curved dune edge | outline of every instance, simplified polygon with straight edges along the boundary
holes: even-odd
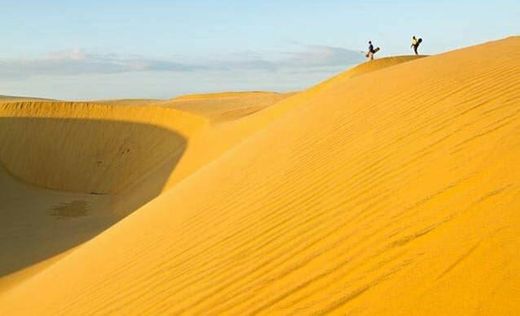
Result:
[[[229,138],[224,141],[225,145],[207,146],[212,141],[203,135],[212,135],[212,126],[202,117],[173,109],[166,109],[150,103],[143,107],[137,107],[135,102],[128,104],[127,100],[83,102],[33,101],[16,99],[16,102],[0,102],[0,145],[0,185],[3,199],[0,232],[0,292],[12,287],[46,268],[77,246],[98,234],[126,216],[231,147],[237,138]],[[195,164],[186,163],[183,155],[192,156],[192,146],[199,157]],[[235,96],[233,102],[226,105],[229,111],[235,111],[243,106]],[[220,100],[206,100],[204,104],[211,106]]]
[[[295,94],[293,93],[257,92],[226,92],[224,93],[214,93],[190,95],[181,96],[168,101],[162,102],[160,106],[165,106],[192,113],[205,117],[215,123],[219,123],[239,119],[257,112],[269,107],[286,98]]]
[[[160,105],[181,110],[181,112],[165,111],[158,108],[144,107],[143,105],[158,105],[151,100],[116,100],[85,102],[60,102],[52,100],[20,97],[6,97],[0,111],[0,117],[27,117],[92,120],[107,120],[144,123],[180,131],[187,139],[194,134],[193,129],[198,130],[203,124],[200,119],[188,116],[187,111],[214,121],[224,121],[235,120],[265,109],[282,100],[295,95],[294,93],[275,93],[259,91],[255,92],[236,92],[216,93],[182,96],[167,102],[161,102]],[[204,164],[214,159],[245,137],[270,122],[270,120],[284,112],[307,97],[307,92],[274,108],[275,115],[259,115],[268,119],[252,119],[260,124],[253,123],[254,128],[248,127],[237,128],[241,131],[236,133],[236,126],[223,128],[224,132],[208,129],[203,137],[199,137],[203,143],[213,143],[209,147],[195,150],[198,159],[191,159],[195,164],[189,163],[185,171],[175,171],[164,188],[168,188]],[[77,186],[87,182],[76,179],[78,175],[89,175],[89,178],[97,178],[82,169],[92,170],[92,166],[79,169],[73,177],[60,184],[47,180],[49,167],[28,168],[27,164],[20,163],[18,155],[19,150],[13,150],[8,146],[3,146],[5,152],[9,154],[15,166],[6,166],[9,171],[24,181],[47,188],[71,191],[94,192],[111,192],[112,188],[106,188],[98,181],[88,187]],[[382,69],[400,63],[412,60],[417,56],[401,56],[384,58],[356,66],[342,74],[342,78],[351,78],[357,75]],[[44,174],[35,179],[31,179],[34,169],[44,169]],[[117,106],[128,105],[135,105],[135,109],[122,109]],[[321,89],[327,85],[327,81],[309,90]],[[55,157],[44,157],[43,161],[55,162]],[[249,126],[252,121],[246,121],[238,125]],[[112,191],[121,191],[124,187],[116,186]],[[217,138],[223,138],[227,141],[212,142]],[[51,135],[44,138],[51,140],[56,137]],[[89,136],[87,132],[78,138]],[[79,138],[74,142],[82,142]],[[13,136],[17,141],[19,136]],[[25,170],[25,174],[20,170]]]
[[[0,137],[0,163],[11,173],[26,182],[46,188],[66,191],[101,194],[117,193],[136,183],[151,170],[171,159],[180,148],[185,146],[190,136],[205,125],[205,121],[198,117],[172,109],[141,107],[124,108],[83,103],[31,102],[0,104],[0,128],[5,131]]]
[[[188,113],[156,107],[136,108],[125,108],[78,102],[24,101],[0,103],[0,183],[2,204],[0,208],[0,292],[44,269],[72,248],[92,238],[163,192],[170,176],[185,151],[191,136],[207,125],[207,120]]]
[[[520,125],[518,103],[520,96],[520,38],[516,37],[386,68],[350,79],[340,77],[324,86],[309,90],[232,124],[236,132],[256,130],[220,157],[183,180],[149,204],[39,274],[0,296],[0,314],[78,314],[101,313],[140,314],[180,313],[279,314],[353,313],[368,314],[463,314],[473,310],[482,314],[509,315],[520,311],[519,302],[515,299],[520,281],[519,239],[520,173]],[[39,301],[26,302],[37,296]]]
[[[226,134],[234,134],[227,137],[207,124],[212,115],[204,115],[204,109],[219,107],[216,111],[210,110],[221,122],[237,120],[266,108],[291,95],[265,92],[256,93],[233,93],[186,96],[190,100],[194,98],[203,102],[195,102],[183,103],[178,110],[164,102],[149,103],[145,106],[138,103],[146,100],[135,100],[139,105],[128,107],[126,100],[82,102],[32,101],[0,102],[0,120],[18,120],[7,127],[11,132],[4,136],[0,161],[9,172],[23,181],[46,188],[68,191],[92,193],[113,193],[120,192],[137,183],[140,175],[146,176],[146,170],[153,169],[164,162],[171,153],[164,149],[177,147],[185,143],[185,151],[195,147],[195,164],[181,157],[180,165],[187,163],[186,167],[180,168],[182,172],[174,169],[164,185],[165,190],[206,163],[214,159],[241,139],[250,134],[242,131],[241,137],[234,137],[241,132],[235,132],[236,127],[231,125],[222,128]],[[158,148],[158,135],[147,135],[147,139],[137,144],[143,152],[149,152],[154,156],[160,156],[144,164],[140,156],[134,163],[115,167],[115,172],[121,175],[121,180],[115,180],[115,183],[104,183],[108,180],[113,181],[115,177],[102,168],[99,172],[99,177],[94,173],[100,166],[94,163],[105,162],[112,165],[118,158],[114,156],[105,157],[96,152],[88,153],[88,139],[101,137],[107,143],[106,147],[118,148],[129,147],[122,143],[148,133],[135,131],[137,125],[145,125],[178,133],[179,142],[164,143],[165,148]],[[63,168],[56,156],[76,156],[72,159],[67,158],[72,166]],[[46,151],[34,152],[35,135],[40,138],[38,146],[43,148],[54,147]],[[67,143],[56,144],[55,140],[63,135],[67,135]],[[26,122],[32,118],[40,120],[47,120],[53,124]],[[103,145],[96,142],[92,144],[92,151],[96,151]],[[102,134],[97,137],[92,133],[100,130]],[[68,169],[74,169],[72,175],[64,171]],[[38,164],[32,157],[40,157]],[[221,140],[214,142],[217,135]],[[257,127],[245,129],[254,131]],[[77,157],[79,153],[87,158]],[[195,137],[195,145],[190,144]],[[25,143],[20,145],[20,138]]]

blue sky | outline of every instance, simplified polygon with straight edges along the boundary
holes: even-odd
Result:
[[[285,91],[305,88],[362,61],[361,50],[365,50],[369,39],[382,48],[380,56],[411,53],[409,46],[410,36],[416,34],[423,38],[422,53],[432,54],[517,34],[520,29],[520,2],[516,0],[476,1],[439,0],[435,1],[306,0],[218,1],[112,0],[70,1],[0,0],[1,17],[0,22],[0,94],[35,96],[66,99],[143,98],[167,98],[186,93],[240,90],[270,90]]]

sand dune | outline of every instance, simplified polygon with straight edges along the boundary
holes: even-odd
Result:
[[[0,291],[8,285],[14,284],[55,261],[56,257],[98,234],[152,199],[233,145],[236,138],[227,139],[222,145],[206,145],[209,140],[205,135],[216,135],[206,118],[176,110],[158,107],[156,100],[141,105],[135,100],[95,101],[90,103],[72,102],[44,102],[17,99],[7,101],[0,105],[0,128],[3,132],[0,138],[0,160],[4,167],[0,169],[0,198],[4,202],[0,209],[1,214],[0,231]],[[227,107],[230,112],[236,110],[234,116],[249,115],[235,96]],[[221,94],[214,102],[204,95],[204,104],[208,106],[217,105],[222,109]],[[193,156],[193,151],[199,158],[193,162],[187,162],[183,155]],[[247,102],[251,102],[251,95],[239,94],[247,98]]]
[[[43,98],[28,97],[18,96],[10,96],[0,95],[0,102],[4,103],[9,102],[21,102],[26,101],[24,102],[39,101],[57,101],[55,100]]]
[[[381,58],[374,61],[361,64],[350,69],[342,74],[340,75],[349,78],[353,78],[360,75],[366,74],[396,65],[426,57],[428,57],[423,55],[415,56],[410,56],[404,55],[406,56],[397,56]]]
[[[111,144],[128,144],[112,138],[118,129],[155,145],[147,151],[161,155],[171,147],[179,146],[178,136],[187,140],[182,156],[162,185],[161,194],[103,232],[0,294],[0,314],[54,315],[59,314],[214,314],[268,314],[459,315],[472,313],[490,315],[513,315],[519,313],[518,287],[520,283],[520,217],[517,211],[520,207],[520,126],[518,102],[520,98],[520,36],[421,59],[406,58],[384,59],[360,66],[248,116],[214,125],[197,116],[178,111],[168,118],[166,109],[122,108],[109,114],[91,105],[71,116],[63,104],[49,125],[70,126],[59,119],[81,116],[87,133],[110,131],[107,146],[89,146],[89,139],[71,126],[71,134],[86,142],[85,151],[115,147]],[[74,155],[78,147],[72,140],[61,147],[92,175],[76,182],[65,175],[50,180],[38,172],[23,173],[36,163],[22,154],[32,149],[40,157],[55,157],[43,150],[47,140],[42,135],[40,150],[22,137],[31,125],[16,113],[25,113],[25,104],[7,111],[5,124],[23,140],[20,144],[2,135],[1,161],[14,176],[42,186],[85,192],[103,183],[88,161]],[[111,195],[121,191],[137,193],[149,187],[143,171],[163,157],[144,157],[141,162],[120,161],[122,175],[109,174],[103,191]],[[146,131],[118,123],[146,124]],[[89,120],[102,121],[108,126],[89,127]],[[51,126],[44,134],[61,139]],[[174,136],[161,137],[163,128]],[[41,116],[29,110],[27,117]]]
[[[155,105],[155,103],[160,102],[160,100],[154,99],[117,99],[115,100],[101,100],[91,101],[88,103],[93,103],[98,104],[116,106],[144,106]]]
[[[111,107],[77,103],[12,103],[3,105],[0,109],[1,128],[9,133],[3,133],[0,137],[0,158],[5,167],[14,175],[28,182],[47,188],[86,193],[116,193],[134,183],[169,159],[181,155],[189,133],[203,125],[204,121],[190,115],[173,110]]]
[[[164,102],[163,105],[190,112],[206,117],[214,122],[219,122],[233,120],[246,116],[264,109],[285,98],[294,94],[294,93],[253,92],[237,92],[231,93],[219,93],[192,95],[181,96],[170,101]]]
[[[186,113],[160,108],[124,108],[81,103],[36,102],[5,103],[0,106],[0,183],[2,204],[0,208],[0,288],[9,274],[60,254],[95,236],[137,208],[162,193],[170,176],[186,148],[189,137],[206,124],[205,120]]]

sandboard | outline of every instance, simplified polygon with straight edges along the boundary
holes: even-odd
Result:
[[[380,49],[380,47],[376,47],[374,50],[373,54],[377,53]],[[365,56],[368,58],[370,54],[370,52],[367,52]]]

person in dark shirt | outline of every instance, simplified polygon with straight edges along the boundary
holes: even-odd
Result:
[[[374,55],[378,50],[379,52],[379,47],[375,49],[371,41],[367,42],[369,43],[368,51],[366,55],[367,58],[369,58],[369,60],[373,60],[374,59]]]
[[[411,48],[413,48],[415,55],[418,55],[418,48],[423,39],[419,38],[416,38],[416,36],[414,36],[413,35],[412,40]]]

